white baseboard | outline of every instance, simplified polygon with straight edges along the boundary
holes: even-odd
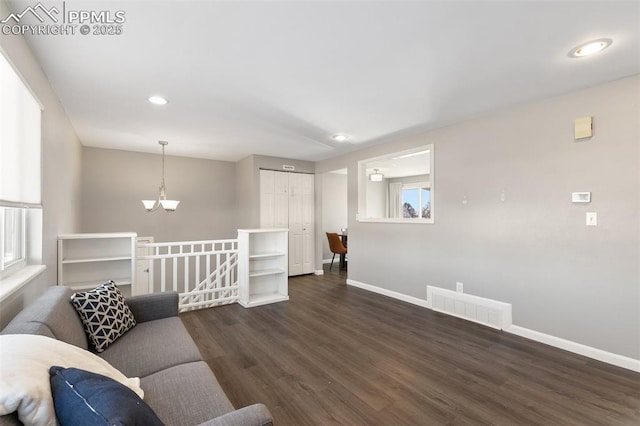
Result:
[[[550,335],[515,325],[512,325],[503,331],[526,338],[600,361],[623,368],[638,372],[640,372],[640,360],[616,354]],[[427,300],[421,299],[394,291],[382,288],[350,279],[345,282],[349,285],[410,303],[416,305],[427,308]]]
[[[322,262],[324,264],[330,264],[332,260],[331,261],[331,258],[327,259],[323,259]],[[335,264],[338,264],[339,262],[339,256],[337,255],[334,261]]]
[[[616,354],[557,337],[515,325],[513,325],[504,331],[558,348],[578,354],[633,371],[640,372],[640,361],[632,358]]]
[[[314,273],[314,275],[324,275],[324,270],[315,270]]]
[[[427,308],[427,302],[426,300],[407,295],[394,291],[378,287],[357,281],[351,279],[347,279],[346,283],[349,285],[373,292],[409,303],[423,307]]]

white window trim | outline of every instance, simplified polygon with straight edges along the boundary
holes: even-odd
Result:
[[[0,270],[0,282],[3,283],[5,278],[7,278],[15,273],[21,269],[27,266],[26,258],[21,259],[13,262],[7,266],[5,266],[3,270]]]
[[[22,261],[17,263],[6,269],[0,277],[0,302],[18,290],[26,285],[43,272],[47,268],[42,263],[42,209],[26,209],[25,214],[24,240],[23,248],[25,250],[25,257]]]
[[[6,278],[0,279],[0,301],[2,301],[30,282],[39,275],[46,269],[46,265],[29,265],[31,266],[26,266]]]
[[[27,217],[25,209],[20,209],[22,227],[21,228],[20,242],[21,252],[20,257],[7,264],[4,264],[4,255],[6,248],[3,246],[4,242],[4,238],[0,242],[0,264],[0,279],[7,277],[16,271],[26,266],[26,239]],[[0,208],[0,226],[5,226],[5,212],[4,208]]]

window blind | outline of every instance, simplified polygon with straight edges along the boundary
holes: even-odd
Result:
[[[41,108],[39,103],[0,50],[0,205],[19,207],[40,207],[41,203]]]

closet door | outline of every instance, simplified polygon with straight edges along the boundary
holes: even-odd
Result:
[[[260,228],[275,228],[275,172],[267,170],[260,170]]]
[[[274,223],[273,227],[280,228],[289,228],[289,173],[285,172],[274,172]]]
[[[264,170],[260,170],[260,228],[289,228],[289,276],[314,272],[315,239],[314,230],[315,224],[314,175]]]
[[[308,174],[301,175],[301,192],[302,204],[301,208],[302,218],[302,273],[314,273],[314,268],[315,238],[314,239],[315,218],[314,181],[314,175]]]
[[[302,180],[303,175],[298,173],[288,173],[289,181],[288,225],[289,229],[289,276],[302,274],[303,273],[303,187]]]

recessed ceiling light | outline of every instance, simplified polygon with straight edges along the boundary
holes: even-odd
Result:
[[[569,53],[569,57],[583,57],[591,55],[600,52],[608,47],[612,42],[612,40],[607,38],[602,38],[585,43],[573,49]]]
[[[337,134],[332,137],[335,141],[340,142],[344,142],[348,140],[349,138],[349,136],[342,134]]]
[[[148,98],[148,101],[156,105],[166,105],[168,102],[164,97],[156,95],[155,95]]]

